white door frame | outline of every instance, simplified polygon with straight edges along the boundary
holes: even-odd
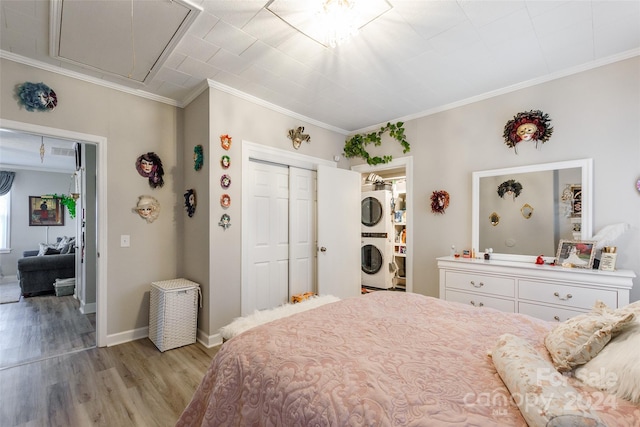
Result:
[[[103,347],[107,345],[107,293],[105,284],[107,283],[107,213],[106,207],[107,187],[107,138],[101,136],[76,132],[67,130],[4,119],[0,119],[0,128],[64,139],[68,139],[90,144],[97,145],[98,168],[97,185],[97,205],[102,208],[97,216],[97,248],[98,252],[97,263],[96,294],[97,311],[96,320],[96,346]]]
[[[414,218],[413,171],[413,156],[401,157],[392,159],[389,163],[372,166],[367,164],[356,165],[351,168],[354,171],[361,173],[368,173],[404,167],[406,179],[406,210],[407,214],[406,229],[407,229],[406,244],[406,292],[413,292],[413,270],[414,240],[413,236],[414,226]]]
[[[248,177],[249,163],[252,160],[264,161],[311,170],[317,170],[318,165],[330,167],[337,167],[336,162],[301,154],[243,140],[242,143],[242,195],[241,218],[242,224],[246,224],[249,219],[249,211],[244,207],[249,206],[248,196],[249,194],[248,188],[250,181]],[[246,269],[249,265],[248,242],[248,238],[247,233],[241,232],[241,239],[242,243],[241,254],[241,315],[251,314],[247,311],[246,302],[246,293],[248,289],[248,275]]]

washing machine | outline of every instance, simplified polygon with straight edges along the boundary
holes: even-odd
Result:
[[[394,248],[390,235],[386,232],[387,237],[383,237],[379,234],[376,238],[376,233],[362,233],[368,237],[362,237],[361,244],[361,282],[362,286],[384,289],[388,289],[393,287],[393,279],[396,271],[393,252]]]
[[[392,192],[389,190],[378,190],[374,191],[361,192],[361,229],[362,233],[386,233],[390,238],[393,233],[393,214],[391,205],[392,201]]]

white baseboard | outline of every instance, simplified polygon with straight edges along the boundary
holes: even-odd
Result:
[[[107,346],[113,346],[148,337],[149,333],[149,327],[137,328],[139,329],[132,330],[110,335],[107,336]],[[198,329],[197,334],[197,341],[207,348],[211,348],[222,344],[223,340],[221,334],[217,333],[212,335],[205,335],[203,331]]]
[[[206,335],[202,330],[198,329],[197,332],[197,338],[196,336],[197,341],[207,348],[211,348],[222,344],[223,341],[220,332],[212,335]]]
[[[16,275],[11,275],[13,276],[4,276],[0,279],[0,283],[10,283],[17,282],[18,280]]]
[[[107,335],[107,346],[114,346],[120,344],[148,337],[149,333],[149,327],[144,327],[111,335]]]
[[[85,303],[81,301],[79,311],[83,314],[89,314],[96,313],[96,303]]]

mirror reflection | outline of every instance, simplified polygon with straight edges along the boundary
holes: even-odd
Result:
[[[534,208],[528,204],[524,204],[521,209],[521,213],[524,218],[527,219],[531,218]]]
[[[474,248],[492,247],[495,254],[521,255],[532,256],[542,255],[550,257],[555,256],[558,244],[561,239],[575,240],[586,239],[590,223],[590,211],[584,203],[587,196],[590,205],[590,183],[582,181],[591,179],[591,159],[580,160],[477,172],[473,173],[473,231],[472,242]],[[503,187],[508,182],[520,183],[517,199],[512,196],[507,197]]]

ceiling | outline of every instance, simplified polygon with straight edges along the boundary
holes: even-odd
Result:
[[[391,8],[360,29],[358,36],[332,50],[298,31],[267,8],[272,0],[193,0],[191,5],[184,0],[82,0],[1,0],[0,53],[3,57],[86,79],[179,106],[186,106],[207,84],[276,107],[315,124],[346,134],[371,128],[390,121],[413,118],[640,54],[640,0],[570,1],[387,0]],[[273,8],[286,12],[287,4],[298,6],[305,0],[279,1]]]
[[[75,152],[76,142],[31,134],[0,129],[0,167],[7,169],[22,169],[55,172],[73,173],[76,168],[76,159]],[[44,144],[44,154],[41,159],[40,147]]]

